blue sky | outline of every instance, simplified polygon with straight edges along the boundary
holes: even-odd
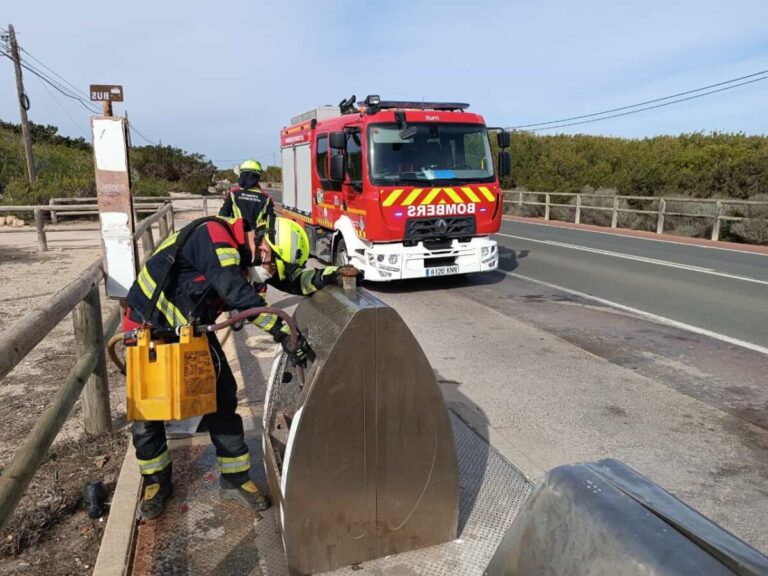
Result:
[[[219,1],[134,0],[119,4],[74,0],[67,2],[29,0],[5,8],[0,26],[15,25],[21,46],[86,92],[90,83],[122,83],[125,87],[125,106],[133,122],[150,139],[205,154],[223,167],[254,155],[269,163],[279,148],[279,131],[292,116],[321,104],[336,104],[349,94],[380,94],[383,98],[465,101],[491,125],[512,126],[576,116],[656,98],[768,69],[768,3],[764,0],[599,0],[417,1]],[[565,132],[638,137],[696,131],[735,131],[768,135],[768,80],[712,96],[631,116],[561,129]],[[29,72],[24,78],[32,104],[29,117],[36,122],[57,124],[66,135],[88,135],[88,112],[56,93],[59,105]],[[19,121],[11,61],[0,59],[0,119]]]

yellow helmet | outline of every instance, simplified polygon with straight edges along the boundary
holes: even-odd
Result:
[[[258,160],[248,159],[243,162],[238,166],[239,170],[237,171],[238,175],[243,172],[254,172],[259,175],[263,174],[263,169],[261,164]]]
[[[272,250],[280,277],[285,279],[285,264],[304,265],[309,258],[310,243],[307,233],[301,225],[290,219],[282,217],[274,217],[265,234],[265,238]]]

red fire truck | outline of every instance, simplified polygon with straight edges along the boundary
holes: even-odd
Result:
[[[320,107],[296,117],[281,133],[284,215],[303,223],[312,243],[312,253],[322,260],[339,264],[350,263],[365,271],[366,280],[380,281],[449,275],[494,270],[498,265],[497,244],[490,236],[499,230],[502,210],[500,189],[484,119],[480,115],[467,112],[468,104],[454,103],[381,101],[378,96],[370,96],[358,107],[353,96],[336,107]],[[497,165],[502,177],[509,173],[509,133],[499,129],[496,139],[500,149]]]

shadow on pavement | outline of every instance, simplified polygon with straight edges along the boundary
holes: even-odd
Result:
[[[489,444],[481,435],[488,430],[489,422],[484,412],[460,391],[461,383],[443,377],[435,370],[436,377],[444,396],[451,418],[457,457],[459,480],[459,513],[458,536],[461,537],[465,527],[475,508],[486,473],[489,454]]]

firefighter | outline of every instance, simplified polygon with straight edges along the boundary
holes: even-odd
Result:
[[[256,266],[249,269],[249,276],[259,291],[269,285],[286,292],[297,293],[308,296],[325,286],[339,283],[342,276],[355,276],[359,282],[364,274],[352,265],[345,265],[340,267],[330,266],[320,269],[308,269],[304,267],[309,255],[309,239],[303,227],[294,221],[286,218],[272,216],[257,244]]]
[[[335,266],[315,271],[302,268],[308,257],[309,241],[302,227],[291,221],[272,216],[266,226],[259,227],[242,219],[204,218],[192,223],[163,242],[148,260],[129,291],[124,326],[129,331],[146,324],[156,327],[172,328],[193,322],[212,323],[224,309],[242,310],[266,305],[259,292],[261,283],[267,282],[287,292],[307,295],[331,283],[337,282],[340,272]],[[236,382],[216,335],[208,334],[209,344],[216,373],[217,412],[203,416],[202,426],[208,428],[220,468],[220,494],[223,499],[235,499],[256,512],[270,507],[270,501],[249,478],[250,461],[241,418],[236,412]],[[171,474],[172,464],[166,441],[164,423],[157,421],[135,421],[132,428],[133,441],[144,484],[144,492],[139,511],[146,520],[159,517],[172,491]],[[290,349],[290,330],[276,315],[262,314],[251,320],[255,325],[267,332],[288,351],[292,365],[305,365],[312,350],[301,334],[296,349]],[[256,253],[246,233],[247,227],[265,234]],[[265,266],[274,268],[274,276],[263,273]],[[155,295],[158,284],[163,288]],[[278,268],[285,272],[281,278]]]
[[[264,227],[268,219],[274,212],[274,205],[270,196],[261,190],[260,179],[263,172],[261,163],[256,160],[247,160],[239,165],[239,188],[232,189],[227,196],[219,212],[220,216],[226,217],[243,218],[247,227],[250,222],[255,223],[254,229]]]

